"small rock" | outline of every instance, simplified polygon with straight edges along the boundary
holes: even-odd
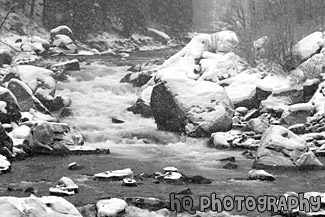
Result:
[[[79,170],[81,168],[80,165],[75,162],[72,162],[74,163],[71,163],[68,165],[68,169],[71,170]]]
[[[244,116],[248,113],[248,109],[245,107],[239,107],[234,110],[240,114],[240,115]]]
[[[94,177],[98,179],[118,180],[123,180],[125,178],[133,178],[133,173],[131,169],[129,168],[121,170],[108,171],[100,173],[95,174]]]
[[[255,155],[250,151],[248,150],[245,151],[241,154],[246,157],[248,159],[255,159]]]
[[[123,186],[132,187],[138,186],[137,185],[137,183],[135,179],[129,178],[124,178],[123,181]]]
[[[235,164],[229,162],[227,163],[221,168],[226,169],[237,169],[238,166]]]
[[[250,181],[251,180],[256,180],[269,181],[273,181],[275,180],[274,176],[270,174],[263,170],[257,170],[253,169],[255,170],[250,170],[248,173]]]
[[[125,122],[124,121],[113,117],[110,119],[112,119],[112,123],[120,124]]]
[[[218,160],[220,161],[223,162],[221,161],[235,162],[235,157],[229,157],[225,158]]]

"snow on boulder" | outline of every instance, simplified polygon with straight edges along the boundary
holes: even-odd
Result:
[[[55,28],[50,31],[51,36],[51,40],[54,41],[55,37],[58,35],[63,35],[67,36],[74,42],[75,42],[75,38],[72,31],[68,26],[62,25],[63,26],[59,26]]]
[[[230,85],[225,87],[227,94],[232,102],[235,106],[236,107],[240,107],[242,106],[250,109],[251,108],[258,108],[260,103],[261,102],[257,99],[256,92],[256,83],[260,80],[253,74],[242,73],[232,78],[233,82],[232,81]]]
[[[313,153],[309,148],[305,140],[303,139],[284,127],[280,126],[273,125],[269,129],[265,131],[261,139],[261,142],[258,148],[257,152],[256,159],[253,166],[255,168],[290,168],[311,167],[322,168],[323,164],[317,159]]]
[[[303,61],[309,58],[313,55],[320,51],[321,49],[324,45],[324,34],[321,32],[315,32],[307,36],[301,40],[295,45],[293,49],[293,53],[299,57],[301,61]]]
[[[128,205],[127,204],[124,200],[116,198],[110,198],[112,199],[102,200],[98,201],[96,205],[97,209],[97,217],[106,217],[115,216],[119,213],[125,211]]]
[[[150,32],[150,36],[151,36],[157,40],[163,42],[163,43],[167,43],[170,39],[170,37],[165,33],[161,31],[151,28],[147,28],[148,32],[149,34]]]
[[[55,36],[53,41],[53,45],[59,48],[61,48],[64,53],[73,54],[74,54],[78,53],[78,47],[74,44],[73,40],[68,36],[59,34]]]
[[[242,72],[247,68],[247,64],[244,60],[234,53],[230,52],[225,54],[221,53],[217,53],[217,54],[206,51],[202,54],[203,59],[201,59],[199,64],[201,67],[201,72],[199,72],[203,75],[199,79],[206,80],[210,80],[214,82],[225,79],[231,77],[232,77]]]
[[[325,53],[321,53],[313,55],[311,58],[310,58],[304,62],[300,65],[299,65],[297,69],[291,72],[290,75],[293,77],[299,77],[295,79],[297,80],[300,76],[300,80],[303,80],[307,78],[309,79],[314,78],[320,78],[322,73],[324,73],[325,61]],[[298,74],[297,70],[301,70],[300,75]]]
[[[51,90],[51,95],[54,96],[56,88],[56,81],[53,79],[52,74],[53,76],[53,71],[35,66],[29,65],[21,65],[17,66],[17,71],[22,81],[28,85],[34,94],[36,92],[38,88],[49,89]]]
[[[184,132],[189,136],[197,137],[208,136],[214,132],[230,130],[232,125],[232,118],[234,113],[232,104],[224,89],[220,86],[218,84],[206,81],[197,81],[184,77],[184,69],[180,68],[178,69],[182,71],[171,71],[168,73],[161,74],[160,81],[153,89],[151,97],[151,107],[158,129],[162,130],[178,132]],[[166,71],[174,69],[171,68],[167,68]]]
[[[228,30],[224,30],[211,35],[210,38],[210,46],[212,50],[213,51],[226,53],[235,51],[236,47],[238,46],[239,40],[235,32]]]
[[[20,111],[25,112],[29,112],[32,108],[42,112],[46,114],[50,114],[50,113],[46,107],[34,96],[30,88],[23,82],[19,80],[14,78],[9,81],[8,85],[7,85],[9,90],[13,93],[18,101],[19,107],[20,107]]]

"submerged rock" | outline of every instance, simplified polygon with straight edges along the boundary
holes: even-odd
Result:
[[[287,129],[281,126],[272,126],[267,130],[265,131],[262,137],[260,146],[258,147],[256,159],[253,166],[255,168],[301,168],[308,167],[323,168],[323,165],[315,156],[310,150],[305,140],[295,134]]]
[[[205,81],[196,81],[189,79],[183,78],[179,75],[168,74],[162,74],[161,80],[153,89],[151,97],[151,107],[158,129],[162,130],[178,132],[184,132],[189,136],[198,137],[209,136],[214,132],[230,130],[232,125],[232,118],[234,113],[232,104],[223,88],[214,83]],[[173,72],[177,74],[181,72]]]

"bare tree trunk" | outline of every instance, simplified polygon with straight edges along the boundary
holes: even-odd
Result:
[[[32,0],[31,6],[30,17],[33,17],[34,13],[35,0]]]

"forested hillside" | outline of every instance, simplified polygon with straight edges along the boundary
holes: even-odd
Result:
[[[88,33],[94,33],[98,31],[117,32],[124,36],[129,36],[135,32],[141,33],[147,27],[157,28],[171,35],[176,36],[182,33],[192,30],[193,24],[193,2],[186,0],[139,0],[135,1],[123,0],[68,0],[64,1],[60,0],[17,0],[18,8],[22,10],[31,17],[39,18],[48,29],[61,25],[67,25],[76,33],[79,38],[83,38]],[[8,0],[8,5],[13,2]]]

